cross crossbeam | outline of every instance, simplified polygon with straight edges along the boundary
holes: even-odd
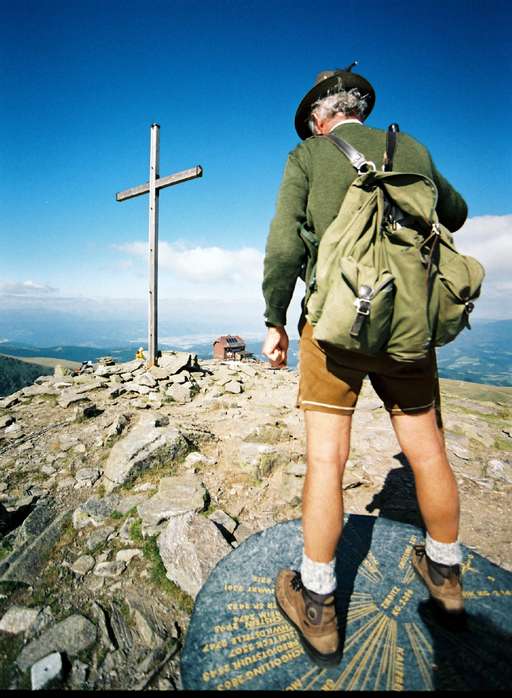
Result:
[[[148,354],[146,364],[149,368],[157,363],[158,341],[158,304],[157,300],[158,290],[158,227],[159,193],[161,189],[203,176],[203,167],[198,166],[164,177],[159,177],[159,132],[160,126],[152,123],[150,142],[150,161],[149,182],[116,193],[115,198],[119,202],[145,194],[149,194],[149,301],[148,324]]]
[[[203,170],[201,166],[197,166],[165,177],[157,178],[155,184],[155,188],[158,190],[186,181],[200,177],[203,175]],[[145,183],[120,192],[116,193],[116,200],[120,202],[149,192],[150,186],[150,182]]]

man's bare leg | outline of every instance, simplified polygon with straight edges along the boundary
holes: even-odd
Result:
[[[328,563],[334,558],[336,548],[342,532],[343,521],[342,477],[349,453],[350,443],[351,415],[338,415],[306,410],[305,417],[307,448],[307,469],[303,494],[302,516],[305,552],[308,558],[316,562]]]
[[[443,436],[436,423],[435,409],[434,408],[424,413],[392,415],[391,420],[399,443],[413,470],[419,507],[428,532],[433,539],[442,543],[451,543],[457,541],[459,522],[459,501],[456,481],[448,461]]]

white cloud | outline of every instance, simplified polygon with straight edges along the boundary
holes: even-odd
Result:
[[[245,247],[235,250],[231,250],[216,246],[208,247],[189,247],[183,244],[171,244],[165,241],[159,243],[159,268],[164,271],[172,271],[178,279],[194,282],[204,283],[211,282],[226,282],[245,285],[249,282],[261,282],[263,265],[263,253],[255,248]],[[114,247],[126,254],[143,259],[147,258],[147,243],[139,242],[131,242]]]
[[[512,215],[494,216],[489,215],[470,218],[461,229],[454,234],[455,242],[459,252],[473,256],[484,266],[486,274],[482,287],[481,296],[476,305],[475,316],[482,318],[503,319],[512,317],[512,280],[511,276],[512,262]]]
[[[22,282],[6,282],[0,284],[0,294],[7,295],[25,296],[28,295],[43,295],[56,293],[59,290],[46,284],[39,283],[29,280]]]

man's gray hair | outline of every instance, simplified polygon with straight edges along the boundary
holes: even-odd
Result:
[[[309,123],[311,133],[315,134],[313,115],[315,115],[321,120],[332,117],[339,113],[343,114],[348,117],[354,117],[362,119],[367,109],[368,104],[367,95],[363,95],[357,88],[352,88],[348,90],[343,90],[340,79],[335,92],[313,103]]]

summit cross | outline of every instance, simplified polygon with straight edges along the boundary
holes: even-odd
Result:
[[[119,202],[149,193],[149,296],[148,329],[148,355],[146,364],[148,368],[157,364],[158,340],[158,233],[159,193],[161,189],[202,176],[203,170],[200,165],[165,177],[159,177],[159,124],[153,123],[150,128],[150,164],[149,181],[126,190],[116,193],[116,200]]]

